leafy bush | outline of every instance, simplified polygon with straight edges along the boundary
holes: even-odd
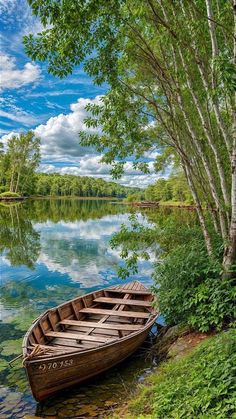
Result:
[[[6,191],[7,192],[0,193],[0,197],[20,197],[20,196],[19,194],[14,192]]]
[[[144,198],[144,194],[141,192],[138,192],[129,194],[128,195],[124,200],[124,202],[138,202],[143,200]]]
[[[188,355],[181,359],[177,359],[163,364],[149,379],[149,387],[141,387],[141,394],[130,403],[128,407],[127,418],[156,418],[181,418],[185,419],[190,418],[203,418],[201,419],[214,418],[223,419],[233,417],[235,402],[235,384],[234,377],[236,361],[235,346],[236,330],[229,330],[206,340]]]
[[[203,241],[198,239],[178,246],[174,249],[160,262],[156,265],[154,277],[155,282],[154,291],[158,297],[158,302],[161,313],[165,317],[167,324],[186,323],[192,327],[201,331],[205,332],[211,329],[220,329],[225,322],[229,322],[233,317],[234,313],[234,306],[235,290],[233,286],[233,281],[225,280],[221,279],[221,267],[217,259],[209,260]]]

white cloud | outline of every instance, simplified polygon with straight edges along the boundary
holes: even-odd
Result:
[[[36,136],[41,139],[41,145],[42,163],[38,170],[47,173],[57,172],[61,174],[71,174],[81,176],[101,177],[105,180],[109,181],[113,180],[109,173],[112,166],[101,163],[102,155],[98,155],[95,149],[81,146],[79,142],[79,131],[89,131],[84,123],[84,119],[88,114],[84,107],[89,103],[99,103],[100,96],[96,96],[93,100],[81,98],[70,106],[71,113],[65,114],[59,114],[58,116],[52,117],[44,124],[37,126],[34,131]],[[143,174],[140,170],[135,170],[131,161],[127,161],[124,166],[124,174],[118,182],[127,186],[145,188],[148,184],[153,183],[157,180],[158,176],[154,172],[154,166],[153,161],[149,161],[148,165],[151,174]],[[5,142],[9,136],[4,136]],[[154,158],[156,154],[148,156]],[[10,133],[9,138],[11,137],[12,133]]]
[[[0,62],[1,66],[0,70],[1,90],[10,89],[14,89],[19,88],[27,84],[33,83],[39,80],[41,72],[39,66],[28,62],[24,65],[23,69],[18,69],[16,66],[16,59],[5,54],[0,54]]]
[[[0,10],[1,14],[5,13],[9,13],[9,14],[13,12],[17,2],[17,0],[0,0]]]
[[[78,161],[78,166],[70,166],[56,167],[52,164],[41,164],[39,168],[39,172],[49,173],[53,173],[68,174],[80,176],[91,176],[97,178],[102,178],[107,181],[115,181],[109,173],[110,169],[109,165],[100,163],[101,157],[103,156],[92,156],[86,155]],[[157,180],[158,176],[157,174],[153,172],[153,163],[150,161],[149,166],[151,173],[149,174],[144,174],[140,171],[136,171],[133,167],[131,162],[127,162],[124,167],[124,174],[118,182],[126,186],[135,187],[139,187],[143,188],[147,187],[151,183],[153,183]]]
[[[111,250],[108,240],[111,236],[120,229],[121,224],[130,224],[128,218],[129,214],[117,214],[115,215],[107,215],[101,218],[99,221],[90,219],[86,221],[80,220],[72,222],[59,221],[56,224],[51,221],[44,223],[35,223],[34,228],[41,233],[41,252],[37,262],[45,265],[49,271],[56,272],[68,275],[72,281],[79,282],[81,286],[86,288],[94,286],[103,285],[116,277],[116,266],[121,260],[119,250]],[[147,277],[150,269],[150,263],[141,261],[139,266],[142,271],[142,276]],[[139,213],[138,218],[140,223],[148,225],[147,220]],[[89,243],[88,252],[84,243]],[[108,273],[104,277],[104,268]],[[58,245],[63,240],[64,246]],[[66,249],[70,248],[69,253]]]
[[[32,124],[35,124],[38,120],[38,118],[18,108],[15,108],[14,110],[14,114],[13,112],[8,112],[1,110],[0,111],[0,116],[7,119],[12,120],[12,121],[21,123],[24,125],[28,126],[32,126]],[[8,135],[11,136],[12,132]]]
[[[60,114],[55,117],[51,117],[46,124],[39,125],[35,130],[35,135],[41,138],[41,150],[43,158],[49,158],[55,160],[68,156],[68,159],[77,158],[92,152],[91,148],[83,147],[79,144],[79,131],[94,131],[93,129],[89,130],[84,123],[84,119],[87,115],[85,108],[86,105],[90,103],[99,103],[100,97],[98,96],[93,100],[80,98],[77,102],[70,105],[71,112],[68,114]]]
[[[57,90],[49,91],[43,92],[45,91],[33,93],[29,93],[26,95],[28,98],[47,97],[53,97],[67,95],[79,95],[80,91],[77,89],[66,89],[62,90]],[[58,82],[57,83],[58,85]]]

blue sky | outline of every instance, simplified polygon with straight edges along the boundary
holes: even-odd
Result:
[[[84,72],[82,67],[74,69],[73,74],[62,80],[48,74],[46,64],[32,62],[25,54],[22,42],[22,36],[29,33],[38,33],[41,29],[41,25],[37,18],[32,16],[30,8],[25,0],[0,0],[1,46],[0,80],[1,84],[0,135],[4,143],[13,133],[24,132],[32,128],[41,140],[41,152],[42,158],[40,171],[66,173],[98,177],[102,177],[106,180],[111,180],[108,166],[100,163],[101,156],[95,150],[86,148],[80,146],[78,134],[79,130],[87,130],[83,122],[86,112],[84,108],[89,101],[98,101],[99,95],[106,93],[106,87],[95,86],[92,81]],[[145,175],[134,170],[131,162],[127,161],[125,173],[120,182],[126,185],[143,187],[157,179],[153,171],[153,159],[156,153],[149,155],[151,174]]]

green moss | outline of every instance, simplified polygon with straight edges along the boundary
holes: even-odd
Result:
[[[0,346],[1,356],[17,355],[21,353],[22,338],[19,339],[3,341]]]
[[[236,334],[236,330],[230,330],[219,334],[206,340],[188,355],[180,359],[166,362],[153,374],[149,378],[145,386],[140,386],[138,395],[129,403],[126,417],[135,419],[148,418],[158,419],[159,418],[185,418],[214,418],[223,419],[233,417],[234,407],[236,401],[234,379],[236,360],[235,344]]]
[[[4,359],[0,359],[0,373],[5,370],[9,366],[7,361]]]

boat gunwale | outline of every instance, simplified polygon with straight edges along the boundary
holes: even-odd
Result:
[[[77,356],[85,353],[94,351],[95,352],[99,350],[116,344],[137,336],[142,333],[153,325],[160,312],[156,311],[154,312],[150,312],[150,316],[147,320],[147,323],[142,326],[140,330],[132,332],[125,336],[119,338],[113,341],[102,344],[97,347],[87,348],[83,350],[79,349],[78,350],[67,351],[66,353],[60,352],[56,354],[47,356],[46,353],[43,358],[33,358],[25,361],[25,365],[26,369],[29,364],[36,363],[49,360],[54,360],[57,358],[62,358],[70,356]],[[24,336],[22,346],[23,353],[23,357],[27,355],[28,344],[27,344],[29,336],[33,330],[47,314],[65,305],[66,304],[71,303],[78,299],[83,297],[92,295],[97,292],[102,291],[107,289],[102,287],[102,289],[93,291],[87,294],[82,295],[70,300],[68,300],[63,303],[52,308],[47,310],[38,317],[32,324]],[[108,288],[112,291],[110,286],[106,288]],[[154,296],[153,295],[150,291],[150,295]],[[147,291],[149,289],[145,287]],[[129,289],[127,289],[128,294]],[[116,286],[115,284],[114,290]],[[151,308],[154,309],[154,307]]]

